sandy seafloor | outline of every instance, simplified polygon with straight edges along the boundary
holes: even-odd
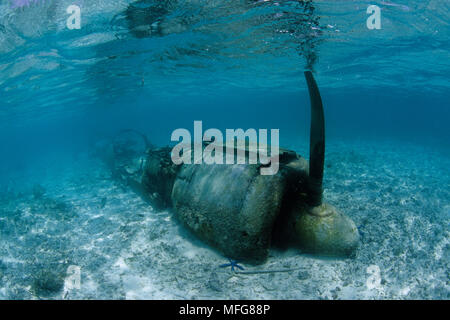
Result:
[[[331,141],[327,146],[324,198],[354,219],[362,234],[361,245],[354,259],[329,259],[304,254],[294,249],[283,251],[273,248],[266,263],[258,266],[243,265],[248,270],[295,268],[292,272],[260,274],[235,274],[228,268],[219,268],[227,259],[193,238],[179,226],[168,211],[158,212],[132,192],[111,179],[109,171],[101,161],[86,154],[78,155],[70,160],[47,163],[39,169],[21,172],[0,195],[0,299],[36,299],[40,298],[67,299],[450,299],[449,269],[450,253],[449,235],[450,199],[449,154],[441,150],[412,143]],[[64,278],[70,264],[81,268],[81,285],[79,289],[63,289]],[[43,197],[33,197],[33,186],[38,183],[45,188]],[[372,280],[378,267],[381,273],[379,282]]]

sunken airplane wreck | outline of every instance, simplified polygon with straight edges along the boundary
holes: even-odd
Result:
[[[279,149],[279,171],[273,175],[261,175],[261,164],[250,164],[248,146],[235,146],[235,155],[240,147],[245,149],[246,164],[173,164],[171,147],[157,148],[151,145],[145,136],[133,130],[124,130],[113,141],[108,157],[114,177],[125,183],[159,209],[171,208],[178,221],[185,226],[196,236],[218,250],[226,257],[250,263],[263,263],[267,257],[271,244],[287,247],[297,247],[305,252],[336,256],[351,256],[359,245],[359,233],[353,221],[330,205],[322,202],[322,183],[324,166],[325,140],[323,106],[318,88],[311,72],[307,71],[305,75],[311,100],[310,163],[292,150]],[[179,21],[167,18],[176,5],[176,1],[159,1],[142,0],[131,3],[125,13],[129,31],[136,39],[177,33],[195,23],[195,19]],[[314,50],[316,40],[308,31],[311,26],[318,26],[318,19],[314,14],[313,1],[300,1],[304,11],[296,25],[299,29],[291,31],[301,33],[302,37],[296,38],[307,63],[306,70],[312,70],[316,58]],[[243,10],[256,1],[249,1],[234,9]]]
[[[323,255],[340,256],[351,256],[358,247],[360,237],[357,228],[352,220],[330,205],[322,201],[322,185],[325,148],[324,113],[319,90],[311,72],[306,70],[305,75],[311,102],[310,155],[310,163],[292,150],[280,149],[279,156],[279,171],[273,175],[261,175],[259,170],[262,164],[234,164],[230,165],[216,164],[174,164],[171,158],[172,149],[168,147],[156,148],[151,145],[145,136],[133,130],[125,130],[118,135],[110,148],[110,163],[114,176],[124,182],[159,209],[171,208],[178,220],[200,239],[218,250],[226,257],[255,264],[265,262],[271,242],[284,247],[296,247],[305,252]],[[249,152],[245,152],[247,160]]]

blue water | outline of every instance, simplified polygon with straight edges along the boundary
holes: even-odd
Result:
[[[134,34],[125,10],[136,1],[37,0],[33,1],[0,1],[0,276],[0,299],[73,298],[149,298],[360,299],[449,299],[450,293],[448,282],[450,198],[450,125],[450,45],[449,2],[444,0],[417,1],[203,1],[199,0],[145,1],[141,8],[166,4],[165,13],[155,16],[157,32],[143,36]],[[204,128],[279,128],[281,144],[309,158],[309,97],[302,71],[312,67],[324,101],[327,144],[324,198],[350,216],[365,234],[355,261],[325,260],[300,254],[273,251],[267,266],[297,266],[308,270],[302,273],[268,275],[240,279],[217,268],[226,258],[184,234],[166,211],[157,211],[129,190],[117,186],[94,150],[122,129],[133,128],[148,135],[150,142],[161,147],[170,143],[171,132],[179,127],[193,130],[193,120],[202,120]],[[67,291],[55,290],[48,296],[33,289],[38,278],[55,264],[66,270],[68,264],[81,266],[81,288]],[[371,3],[381,7],[381,30],[368,30],[366,9]],[[81,29],[68,30],[66,8],[73,3],[81,8]],[[378,289],[367,288],[367,266],[379,265],[383,281]],[[43,187],[48,204],[33,196],[36,185]],[[104,197],[108,199],[103,209],[99,204]]]

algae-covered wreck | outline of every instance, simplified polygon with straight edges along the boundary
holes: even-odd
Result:
[[[322,202],[322,184],[325,148],[324,117],[320,94],[311,72],[305,72],[311,101],[310,160],[308,161],[292,150],[280,149],[279,155],[279,171],[273,175],[261,175],[259,170],[262,164],[183,164],[177,165],[171,160],[171,147],[158,148],[152,147],[144,137],[134,133],[137,138],[142,140],[142,148],[146,150],[144,155],[127,151],[126,142],[122,141],[122,148],[115,145],[112,166],[115,176],[121,179],[157,207],[162,208],[171,208],[179,221],[199,238],[217,249],[227,257],[252,263],[261,263],[267,258],[269,247],[274,243],[294,246],[311,253],[339,256],[349,256],[356,250],[359,240],[359,233],[353,221],[330,205]]]

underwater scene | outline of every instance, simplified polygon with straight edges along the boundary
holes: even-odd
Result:
[[[450,299],[450,2],[446,0],[376,0],[370,1],[322,0],[0,0],[0,300],[71,299],[275,299],[279,300],[356,299]]]

